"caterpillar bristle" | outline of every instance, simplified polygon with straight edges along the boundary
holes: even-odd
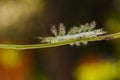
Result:
[[[89,24],[89,28],[88,31],[89,31],[93,30],[96,26],[96,22],[94,21]]]
[[[79,28],[83,31],[81,32],[85,32],[93,30],[95,27],[94,25],[96,24],[91,23],[87,23],[84,25],[80,25],[80,27]]]
[[[97,34],[96,35],[106,34],[105,30],[104,32],[103,29],[98,29],[93,31]]]
[[[85,41],[81,43],[84,45],[88,45],[86,44],[89,42]]]
[[[68,44],[71,46],[72,46],[76,45],[73,43]]]
[[[62,36],[66,34],[66,30],[64,25],[61,23],[59,25],[59,36]]]
[[[74,34],[78,33],[79,27],[74,26],[74,27],[69,30],[68,34]]]
[[[80,46],[81,43],[79,42],[75,42],[76,47],[77,46]]]
[[[68,45],[73,46],[80,46],[81,43],[79,42],[74,42],[76,43],[71,43]]]
[[[57,30],[54,24],[51,29],[51,32],[54,34],[55,38],[58,34]]]
[[[80,46],[81,44],[82,43],[83,45],[87,45],[88,42],[86,41],[83,42],[81,42],[70,43],[70,46]]]
[[[85,25],[80,25],[80,27],[77,27],[75,26],[70,29],[67,34],[74,34],[78,33],[85,32],[93,30],[96,26],[96,25],[95,21],[94,21],[90,23],[86,23]]]
[[[81,33],[82,31],[82,30],[79,26],[78,28],[78,33]]]
[[[83,32],[87,32],[89,29],[89,24],[87,22],[83,27]]]

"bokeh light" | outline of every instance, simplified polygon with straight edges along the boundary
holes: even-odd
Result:
[[[0,61],[3,66],[9,68],[14,68],[18,67],[21,63],[22,58],[20,52],[15,50],[4,50],[2,51],[1,52]]]
[[[117,64],[108,60],[104,60],[100,61],[97,61],[93,63],[89,63],[83,64],[79,66],[78,67],[76,70],[75,74],[73,75],[75,75],[77,79],[75,80],[109,80],[114,79],[117,75]]]

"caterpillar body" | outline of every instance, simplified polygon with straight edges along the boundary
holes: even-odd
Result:
[[[62,24],[59,25],[59,33],[57,30],[55,26],[54,25],[51,29],[51,32],[56,36],[54,37],[44,37],[46,38],[37,37],[39,38],[43,41],[40,42],[54,43],[60,42],[72,39],[83,38],[95,37],[106,33],[106,32],[101,29],[92,30],[95,28],[96,24],[97,23],[93,22],[91,23],[87,23],[84,25],[79,26],[81,27],[75,27],[71,28],[69,32],[66,34],[65,35],[66,31],[64,25]],[[78,45],[76,46],[80,45],[81,42],[76,42],[74,43],[69,44],[72,45]],[[81,43],[86,44],[88,43],[85,41]]]

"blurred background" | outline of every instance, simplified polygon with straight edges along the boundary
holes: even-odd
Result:
[[[116,39],[116,40],[105,41],[89,42],[88,45],[82,45],[78,47],[72,47],[68,45],[52,48],[24,50],[21,51],[5,49],[0,49],[0,80],[120,80],[120,39]],[[0,0],[0,44],[33,44],[40,43],[40,41],[34,37],[40,37],[53,36],[53,35],[50,31],[51,26],[53,25],[57,25],[60,23],[64,23],[65,26],[67,31],[72,27],[75,25],[78,26],[81,24],[84,24],[88,22],[96,21],[97,25],[96,29],[97,28],[103,28],[108,34],[118,32],[120,32],[120,0]]]

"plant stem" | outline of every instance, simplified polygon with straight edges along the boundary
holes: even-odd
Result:
[[[24,45],[12,45],[8,44],[10,45],[4,44],[0,44],[0,48],[5,49],[14,49],[18,50],[31,49],[45,48],[55,47],[65,45],[76,42],[80,41],[78,42],[89,41],[96,41],[105,40],[109,40],[113,39],[120,38],[120,32],[117,33],[105,35],[94,37],[87,38],[73,39],[61,42],[55,43],[42,44],[38,44]]]

